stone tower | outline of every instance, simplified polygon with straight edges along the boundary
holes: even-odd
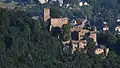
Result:
[[[50,18],[50,9],[48,8],[44,8],[44,21],[47,22]]]

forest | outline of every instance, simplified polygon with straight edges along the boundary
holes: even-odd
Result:
[[[63,54],[62,50],[62,46],[58,39],[50,34],[45,27],[45,25],[43,21],[41,20],[33,20],[31,17],[31,15],[25,12],[21,11],[17,11],[4,9],[0,9],[0,67],[3,68],[120,68],[120,56],[115,53],[114,51],[110,51],[109,55],[105,58],[101,58],[101,56],[98,56],[93,53],[93,51],[92,51],[94,46],[92,46],[93,44],[92,40],[90,40],[88,45],[89,50],[86,54],[81,51],[82,52],[77,51],[76,50],[74,54]]]
[[[87,53],[84,53],[84,50],[80,51],[75,50],[74,54],[64,54],[62,50],[62,45],[60,41],[56,37],[52,36],[48,30],[47,31],[46,25],[43,20],[39,19],[40,20],[34,20],[33,21],[32,16],[30,13],[18,10],[14,10],[2,9],[0,7],[0,68],[120,68],[120,58],[119,54],[112,49],[110,49],[109,55],[105,58],[104,59],[102,55],[96,55],[93,53],[94,45],[93,47],[94,44],[92,39],[89,39],[88,47],[85,49],[89,49]],[[102,21],[107,21],[112,29],[118,24],[116,21],[117,18],[119,18],[120,9],[120,1],[118,0],[85,0],[92,6],[86,7],[87,6],[81,7],[77,7],[81,9],[79,12],[78,9],[71,10],[73,9],[64,8],[64,5],[63,8],[60,7],[55,4],[53,5],[45,4],[39,8],[50,7],[52,11],[52,17],[69,17],[70,19],[75,18],[82,18],[86,16],[87,16],[89,20],[95,24],[98,24],[104,22]],[[108,32],[109,33],[104,35],[101,33],[98,34],[98,43],[104,42],[106,43],[107,42],[106,46],[112,45],[117,46],[119,47],[120,35],[118,35],[113,32],[113,34],[110,33],[112,32]],[[77,0],[73,0],[75,1],[71,3],[74,4],[78,3]],[[65,34],[65,32],[61,33],[64,34]],[[101,13],[100,15],[97,13]],[[68,28],[63,27],[66,29]],[[73,7],[75,6],[70,6]]]

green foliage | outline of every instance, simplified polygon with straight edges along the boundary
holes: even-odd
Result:
[[[81,9],[81,13],[87,17],[88,19],[92,19],[93,18],[92,14],[93,16],[93,6],[88,6],[90,7],[85,6],[80,8]]]
[[[95,44],[93,39],[92,38],[88,38],[87,42],[88,40],[88,46],[87,47],[88,49],[92,49],[93,48]]]
[[[88,39],[88,46],[86,46],[86,50],[81,51],[75,51],[75,53],[71,55],[62,55],[62,46],[59,40],[54,37],[51,36],[48,31],[45,31],[44,22],[43,22],[40,20],[36,21],[32,20],[30,15],[28,13],[21,11],[8,10],[4,9],[0,9],[0,68],[120,68],[120,56],[118,55],[114,52],[110,52],[108,56],[105,58],[101,58],[101,56],[98,56],[94,54],[94,48],[95,48],[94,44],[93,39]],[[61,15],[59,15],[59,9],[57,5],[57,7],[52,5],[52,7],[53,11],[51,11],[53,15],[51,16],[53,17],[68,16],[72,18],[77,15],[77,17],[81,17],[81,15],[86,15],[90,20],[91,18],[96,20],[102,18],[103,20],[106,19],[110,19],[110,22],[112,22],[113,18],[111,15],[116,16],[116,14],[120,11],[111,9],[111,7],[113,8],[111,3],[107,2],[110,4],[105,5],[106,3],[102,6],[103,0],[97,0],[99,1],[94,0],[90,0],[92,6],[88,7],[81,7],[81,14],[79,15],[77,14],[79,14],[80,11],[74,13],[74,11],[69,9],[66,9],[62,10],[64,8],[59,8],[61,9]],[[55,35],[55,36],[59,36],[60,34],[62,40],[66,40],[70,39],[70,27],[69,25],[65,25],[60,31],[63,31],[60,33],[54,33],[55,31],[56,30],[52,30]],[[117,35],[117,43],[116,40],[112,35],[110,38],[111,41],[110,42],[114,43],[116,42],[119,46],[119,35]],[[97,13],[101,11],[103,11],[102,15],[100,17]],[[118,4],[113,4],[115,9],[116,6],[116,8]],[[115,14],[112,13],[115,12]],[[104,38],[105,40],[107,39],[105,38]],[[100,41],[102,41],[101,38]],[[104,37],[106,36],[101,36]],[[106,1],[108,0],[104,0]],[[86,51],[87,49],[87,53]]]
[[[51,10],[51,17],[54,18],[59,17],[59,9],[56,7],[52,7]]]
[[[9,11],[1,9],[0,10],[1,15],[0,18],[1,19],[0,21],[1,25],[0,23],[0,67],[3,68],[36,68],[34,67],[38,68],[40,67],[45,68],[49,67],[50,68],[57,68],[59,66],[61,67],[61,63],[58,59],[60,54],[61,48],[59,41],[55,38],[54,38],[47,32],[43,30],[44,26],[43,27],[43,22],[38,20],[39,21],[33,21],[29,15],[27,15],[27,13],[20,11]]]
[[[79,1],[77,0],[71,0],[71,3],[73,7],[77,7],[79,5]]]
[[[120,39],[120,34],[115,34],[115,36],[119,41]]]
[[[115,44],[117,42],[117,38],[113,35],[111,35],[110,37],[109,35],[108,42],[111,44]]]
[[[52,27],[51,34],[56,37],[60,36],[61,32],[60,30],[62,29],[59,27],[54,27],[53,29]]]
[[[70,40],[71,39],[71,35],[70,26],[69,24],[67,25],[63,25],[63,27],[62,27],[60,35],[60,39],[65,41],[66,40]]]

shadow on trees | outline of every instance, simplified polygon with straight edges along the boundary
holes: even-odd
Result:
[[[60,35],[61,31],[60,27],[54,27],[54,29],[53,27],[51,31],[53,36],[58,37],[56,36]]]

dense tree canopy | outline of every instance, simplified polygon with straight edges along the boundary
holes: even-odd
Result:
[[[85,48],[89,51],[85,53],[85,52],[84,48],[83,51],[75,51],[74,54],[66,55],[65,56],[62,52],[62,45],[60,41],[57,38],[50,35],[46,28],[43,26],[45,25],[43,21],[41,20],[35,20],[31,19],[31,15],[25,12],[21,11],[17,11],[4,9],[0,9],[0,67],[3,68],[120,68],[120,56],[110,49],[110,51],[109,55],[105,58],[102,57],[98,55],[95,55],[93,49],[94,51],[94,46],[93,39],[88,39],[88,46]],[[90,19],[94,19],[93,20],[96,24],[98,20],[107,21],[112,25],[115,21],[116,17],[119,13],[120,12],[119,7],[119,0],[94,0],[90,0],[87,2],[89,2],[91,6],[89,7],[80,7],[76,6],[80,9],[69,9],[63,8],[56,6],[52,5],[48,6],[51,7],[52,11],[51,10],[52,15],[50,16],[55,17],[63,17],[67,16],[70,18],[81,18],[87,16],[89,20]],[[98,41],[108,43],[105,45],[115,44],[117,47],[120,43],[119,44],[120,39],[120,36],[116,34],[117,35],[110,35],[112,36],[106,35],[101,34],[99,35],[98,36]],[[69,39],[69,26],[67,25],[62,28],[62,39],[64,40]],[[54,33],[52,33],[56,35],[57,36],[61,34]],[[40,8],[45,8],[42,6],[40,6]],[[57,27],[55,28],[59,30],[59,28]],[[97,13],[101,13],[100,15]],[[71,3],[74,4],[75,2]],[[54,29],[53,32],[55,31]]]
[[[34,20],[32,20],[30,16],[26,13],[21,11],[9,11],[1,9],[0,10],[0,29],[0,64],[1,68],[37,68],[41,67],[44,68],[48,67],[52,68],[56,68],[56,65],[55,66],[51,66],[55,64],[54,63],[58,65],[60,65],[60,62],[56,60],[59,58],[60,52],[61,47],[60,44],[57,39],[49,35],[49,33],[42,29],[44,28],[42,24],[43,22],[39,20],[38,21]]]

